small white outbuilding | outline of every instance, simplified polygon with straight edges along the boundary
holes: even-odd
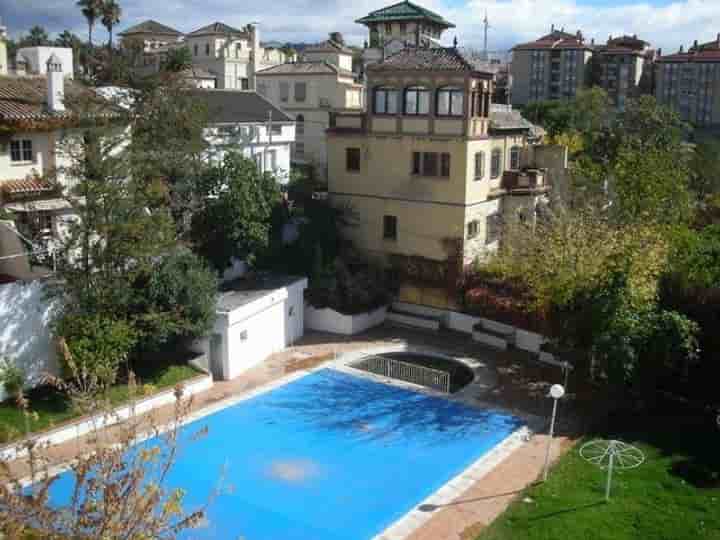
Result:
[[[241,279],[225,284],[218,300],[217,317],[209,342],[208,353],[209,369],[216,380],[231,380],[253,367],[261,363],[274,353],[282,351],[304,335],[304,291],[309,284],[306,278],[272,276],[252,279]]]

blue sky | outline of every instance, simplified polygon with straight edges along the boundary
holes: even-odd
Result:
[[[444,36],[448,44],[456,34],[462,46],[480,46],[482,42],[482,19],[487,9],[492,26],[489,37],[491,49],[506,50],[516,43],[533,39],[549,31],[551,23],[573,32],[580,28],[588,38],[605,41],[609,35],[634,34],[665,50],[676,50],[682,43],[686,46],[694,40],[708,41],[720,34],[720,0],[415,0],[420,4],[436,11],[458,25]],[[314,41],[322,39],[331,31],[343,31],[347,40],[360,45],[366,37],[365,28],[352,22],[372,10],[390,4],[394,0],[275,0],[271,2],[225,0],[119,0],[125,13],[120,28],[151,18],[185,31],[219,20],[238,27],[251,21],[260,21],[264,39],[287,41]],[[87,28],[74,0],[0,0],[0,15],[14,37],[34,24],[42,24],[53,34],[68,29],[86,36]],[[102,28],[97,28],[97,39],[105,39],[106,35]]]

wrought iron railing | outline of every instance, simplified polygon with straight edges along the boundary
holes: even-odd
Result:
[[[357,369],[422,386],[446,393],[450,393],[450,373],[402,361],[392,358],[377,356],[368,356],[352,366]]]

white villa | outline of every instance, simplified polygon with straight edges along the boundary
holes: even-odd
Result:
[[[186,34],[153,21],[146,21],[120,32],[123,47],[129,47],[134,42],[139,42],[142,46],[143,53],[140,58],[137,68],[140,73],[147,74],[158,71],[170,50],[181,47],[188,47],[192,57],[192,70],[201,74],[196,77],[199,87],[206,88],[211,87],[221,89],[255,90],[255,74],[263,69],[295,59],[275,46],[263,45],[260,41],[260,29],[256,23],[249,24],[242,29],[238,29],[221,22],[215,22]]]
[[[226,151],[236,151],[248,158],[254,160],[260,171],[273,173],[281,184],[288,184],[290,177],[291,150],[295,140],[295,120],[262,96],[254,92],[241,92],[230,90],[193,90],[193,96],[206,105],[209,117],[209,125],[206,131],[206,138],[211,145],[210,159],[221,159]]]
[[[319,179],[327,179],[327,140],[325,132],[330,126],[330,115],[336,112],[364,110],[365,102],[364,86],[356,81],[352,68],[352,51],[343,44],[341,34],[334,33],[329,40],[303,50],[300,61],[267,68],[257,73],[258,92],[265,96],[295,118],[297,124],[293,163],[312,167]]]

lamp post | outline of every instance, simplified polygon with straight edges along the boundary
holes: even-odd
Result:
[[[555,423],[557,411],[558,402],[565,394],[565,390],[562,385],[556,384],[551,387],[549,397],[553,398],[554,401],[548,441],[543,472],[543,481],[547,481],[548,476],[551,452],[553,440]]]

